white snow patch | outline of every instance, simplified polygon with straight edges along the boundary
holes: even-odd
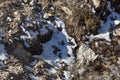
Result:
[[[92,12],[95,13],[96,13],[95,9],[93,8],[92,7]]]
[[[110,33],[108,32],[104,33],[102,33],[97,35],[93,35],[89,36],[90,42],[95,38],[102,39],[104,39],[109,42],[110,41],[111,41],[110,37]]]
[[[50,73],[55,74],[57,71],[53,68],[49,68],[51,69],[45,69]]]
[[[65,73],[63,73],[65,77],[65,80],[71,80],[71,75],[69,71],[62,71]]]
[[[120,14],[119,14],[115,12],[111,12],[111,14],[107,17],[107,21],[105,22],[101,20],[100,22],[101,28],[97,31],[100,33],[104,33],[108,32],[110,28],[113,28],[120,23]]]
[[[48,20],[49,27],[53,30],[53,34],[51,40],[47,42],[44,44],[43,45],[43,50],[42,54],[38,56],[39,55],[36,55],[33,57],[40,58],[50,64],[55,66],[57,67],[62,65],[58,63],[61,62],[63,62],[69,65],[73,65],[71,64],[74,63],[74,58],[73,51],[72,49],[76,47],[77,44],[76,44],[74,39],[68,36],[68,35],[65,29],[65,25],[63,21],[56,17],[55,21],[57,25],[55,26],[50,22]],[[57,47],[59,47],[57,48],[61,50],[56,53],[54,53],[53,45]],[[62,31],[58,31],[56,27],[62,27]],[[67,42],[69,42],[70,39],[72,43],[73,42],[74,45],[71,45]],[[64,45],[58,44],[62,41],[64,41]],[[68,58],[68,54],[70,55]],[[61,58],[59,57],[57,56],[61,56]]]
[[[37,30],[36,32],[34,32],[31,30],[26,30],[25,25],[23,23],[22,26],[19,26],[23,29],[21,30],[27,35],[21,35],[20,37],[24,42],[25,47],[29,47],[31,46],[27,43],[27,39],[34,39],[38,34]]]
[[[2,61],[6,59],[8,59],[7,55],[4,44],[0,44],[0,60],[2,60]]]

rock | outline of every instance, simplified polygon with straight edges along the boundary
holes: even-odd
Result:
[[[0,11],[0,17],[4,16],[3,15],[3,13],[1,9]]]
[[[16,22],[17,20],[20,21],[21,19],[21,13],[19,11],[15,11],[14,14],[14,15]]]
[[[43,17],[44,19],[48,19],[48,14],[46,13],[44,13]]]
[[[114,32],[113,33],[114,36],[120,36],[120,28],[116,28]]]
[[[36,4],[38,0],[32,0],[28,3],[32,6]]]
[[[120,13],[120,9],[119,11],[120,7],[119,8],[120,3],[120,0],[111,0],[109,1],[113,4],[111,4],[115,11],[119,13]]]
[[[12,31],[11,34],[15,34],[19,31],[18,28],[19,27],[15,27]]]
[[[9,72],[5,71],[7,72],[0,71],[1,75],[0,76],[1,79],[6,80],[6,78],[9,74]]]
[[[86,45],[82,43],[78,50],[77,55],[77,60],[79,60],[79,63],[82,64],[86,63],[87,65],[90,61],[94,61],[98,56],[99,55],[95,55],[94,51]]]
[[[120,64],[120,57],[118,57],[118,59],[117,63]]]
[[[49,19],[50,21],[54,21],[54,17],[56,13],[54,8],[50,5],[49,6],[45,8],[45,11],[48,13],[44,13],[43,18],[45,19]]]
[[[13,56],[9,56],[9,60],[5,60],[7,61],[4,63],[6,66],[6,68],[3,68],[6,70],[0,70],[1,75],[0,76],[1,79],[5,80],[9,80],[10,78],[14,78],[11,80],[16,80],[20,79],[20,80],[24,77],[21,75],[20,76],[21,73],[24,74],[24,68],[22,63],[20,63],[20,61]],[[12,75],[13,74],[15,75]]]
[[[120,45],[120,40],[118,40],[118,44]]]
[[[35,64],[34,68],[36,73],[37,73],[45,66],[45,62],[44,62],[41,60],[40,60]]]
[[[30,57],[31,57],[31,53],[25,50],[24,46],[20,43],[18,42],[15,43],[17,44],[12,44],[15,46],[11,52],[10,50],[10,53],[19,59],[26,63],[28,62]]]
[[[52,45],[53,50],[54,48],[53,53],[56,54],[58,54],[56,53],[62,51],[57,47],[54,45]]]
[[[92,0],[93,4],[95,7],[96,8],[98,8],[100,5],[100,0]]]
[[[31,1],[29,0],[23,0],[24,3],[29,3]]]
[[[37,40],[33,42],[30,42],[30,48],[26,49],[32,53],[30,54],[34,54],[32,55],[37,54],[41,54],[43,50],[43,46],[42,45],[39,41],[40,40]]]
[[[61,7],[64,12],[68,15],[72,15],[73,14],[72,11],[67,7],[63,6]]]
[[[51,40],[53,33],[54,32],[50,29],[49,28],[47,25],[44,29],[44,26],[42,29],[41,27],[41,32],[38,36],[39,41],[42,43],[44,43],[50,40]],[[44,31],[44,32],[43,33],[43,31]]]

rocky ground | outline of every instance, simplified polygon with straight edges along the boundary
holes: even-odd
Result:
[[[120,80],[120,0],[0,0],[0,71],[1,75],[0,76],[0,80]]]

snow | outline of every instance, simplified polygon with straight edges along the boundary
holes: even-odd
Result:
[[[107,7],[110,12],[110,14],[107,18],[106,22],[102,20],[101,19],[100,24],[101,28],[98,30],[99,34],[94,36],[94,37],[91,38],[96,38],[97,37],[101,39],[101,38],[106,40],[107,41],[111,41],[110,36],[110,32],[109,31],[110,29],[114,29],[115,26],[119,24],[120,24],[120,14],[119,14],[115,12],[114,11],[114,10],[111,6],[111,5],[110,1],[107,1]],[[105,12],[105,14],[106,14],[106,13]]]
[[[45,34],[49,31],[46,29],[47,25],[43,25],[41,29],[40,30],[40,34],[44,35]]]
[[[119,14],[115,12],[113,10],[107,18],[107,21],[105,22],[101,20],[100,24],[101,26],[101,27],[98,32],[100,33],[104,33],[109,31],[110,28],[113,28],[120,23],[120,14]]]
[[[53,68],[49,68],[51,69],[45,69],[50,73],[55,74],[57,71]]]
[[[27,39],[33,39],[37,36],[38,32],[34,32],[31,30],[27,30],[25,26],[25,24],[23,24],[20,26],[22,30],[26,35],[22,35],[19,37],[23,40],[25,47],[29,47],[31,46],[27,43]]]
[[[111,41],[110,36],[110,32],[105,32],[107,33],[103,33],[96,35],[92,36],[94,35],[89,36],[90,40],[90,43],[94,38],[103,39],[104,39],[109,42]]]
[[[33,68],[27,65],[26,64],[25,69],[31,71],[32,73],[33,69]]]
[[[110,1],[107,1],[107,9],[111,12],[114,10],[112,9]]]
[[[35,33],[31,30],[29,30],[29,31],[24,28],[26,27],[21,26],[21,27],[24,33],[25,31],[26,35],[27,36],[21,35],[22,40],[23,39],[32,39],[36,37],[37,33],[38,32]]]
[[[31,79],[32,80],[39,80],[39,78],[30,73],[29,76]]]
[[[20,38],[23,42],[25,47],[29,48],[30,46],[30,44],[26,41],[30,39],[30,40],[34,40],[38,35],[39,34],[43,35],[47,33],[48,31],[48,29],[46,28],[48,28],[53,31],[53,33],[50,41],[44,42],[46,43],[41,43],[43,47],[43,52],[39,55],[35,55],[32,57],[37,58],[38,58],[43,60],[52,65],[56,67],[58,67],[62,65],[61,62],[63,62],[69,65],[72,65],[70,64],[74,63],[74,59],[73,50],[77,45],[74,39],[75,38],[73,38],[69,36],[68,35],[66,31],[64,22],[60,19],[57,17],[55,17],[55,24],[51,22],[48,19],[47,22],[48,23],[44,24],[42,22],[44,19],[42,17],[38,16],[37,17],[35,22],[32,21],[35,21],[31,19],[33,18],[26,17],[25,22],[26,23],[22,23],[22,25],[20,27],[22,30],[24,34],[20,35]],[[40,25],[40,27],[39,25],[40,29],[36,30],[36,32],[31,29],[30,29],[25,25],[30,22],[31,22],[34,24]],[[53,48],[53,46],[58,48],[60,50],[58,51],[55,52],[55,48]],[[57,29],[58,27],[62,28],[62,31],[60,31]],[[46,17],[44,16],[48,14],[45,13],[43,17]],[[65,44],[61,44],[62,41]],[[70,44],[71,41],[74,44]]]
[[[4,36],[4,35],[1,31],[0,34],[0,68],[4,68],[5,66],[2,61],[8,59],[8,55],[5,49],[5,45],[1,42],[3,41],[1,41]]]
[[[33,60],[30,64],[30,66],[34,66],[37,62],[37,60]]]
[[[72,65],[70,64],[74,63],[74,57],[72,49],[76,47],[76,44],[74,39],[68,36],[66,31],[65,29],[65,25],[63,21],[56,17],[55,21],[57,25],[55,26],[50,22],[48,20],[49,27],[52,28],[53,32],[53,34],[51,40],[47,42],[44,44],[43,45],[43,50],[42,54],[38,56],[39,55],[35,55],[34,57],[39,58],[43,60],[52,65],[56,66],[57,67],[62,65],[58,62],[64,62],[69,65]],[[59,47],[57,48],[61,50],[56,53],[54,53],[53,45],[57,47]],[[58,31],[56,27],[61,27],[63,28],[62,31]],[[71,40],[74,44],[75,45],[71,45],[68,43],[69,41],[70,38]],[[65,45],[58,44],[62,41],[64,41]],[[70,57],[68,57],[68,55],[69,53]],[[57,56],[61,56],[61,58],[59,57]]]
[[[71,80],[71,75],[69,71],[62,71],[65,73],[63,73],[65,77],[65,80]]]
[[[0,44],[0,60],[2,60],[2,61],[6,59],[8,59],[7,55],[4,44]]]
[[[107,16],[107,20],[106,21],[100,20],[100,25],[101,27],[98,31],[98,32],[100,34],[96,35],[91,34],[90,36],[86,36],[88,37],[90,42],[95,38],[102,39],[104,39],[109,42],[111,41],[110,36],[110,29],[114,29],[115,26],[119,24],[120,24],[120,13],[119,15],[116,11],[115,13],[114,10],[111,6],[111,5],[110,1],[107,1],[107,7],[110,12],[111,13]],[[104,14],[106,14],[105,12]],[[89,43],[89,42],[88,41],[88,43]]]
[[[120,14],[119,14],[113,11],[115,10],[111,7],[111,5],[110,1],[107,1],[107,7],[110,12],[110,14],[107,18],[107,21],[106,22],[102,21],[101,22],[101,28],[99,29],[99,33],[103,33],[108,32],[108,31],[110,28],[115,26],[119,24],[120,22]]]
[[[115,24],[113,24],[114,22],[110,20],[106,20],[108,21],[104,23],[105,22],[101,21],[101,27],[98,32],[100,33],[104,33],[109,31],[110,27],[113,27],[111,26]]]
[[[4,62],[0,61],[0,69],[6,67],[3,63]]]

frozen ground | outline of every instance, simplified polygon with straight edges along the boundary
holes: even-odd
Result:
[[[14,4],[5,2],[6,5],[4,6],[1,5],[0,15],[1,19],[0,26],[0,70],[1,75],[0,78],[2,80],[4,75],[4,80],[9,80],[8,78],[15,80],[70,80],[119,80],[120,78],[120,55],[119,50],[120,52],[120,47],[119,38],[116,39],[116,35],[120,37],[119,30],[120,18],[120,14],[116,12],[112,6],[110,1],[107,1],[106,7],[109,12],[111,12],[107,15],[108,14],[104,12],[105,17],[106,15],[106,20],[100,20],[100,27],[97,34],[95,35],[92,33],[88,32],[88,34],[83,36],[88,39],[84,42],[78,43],[75,42],[76,37],[75,39],[69,36],[66,29],[68,29],[65,24],[63,20],[56,16],[54,7],[50,6],[49,6],[47,10],[43,10],[40,4],[35,3],[34,0],[31,0],[30,4],[22,2],[17,3],[13,1]],[[91,9],[94,15],[96,12],[94,8]],[[5,13],[8,9],[9,14]],[[70,11],[69,8],[64,7],[69,11]],[[72,11],[69,15],[70,16],[73,14]],[[75,48],[78,46],[78,48],[75,52]],[[91,6],[88,3],[87,6]],[[67,12],[63,10],[66,14],[67,14]],[[72,35],[72,31],[71,29],[71,33]],[[3,70],[1,69],[5,69],[5,71]],[[118,26],[118,28],[115,27]]]

